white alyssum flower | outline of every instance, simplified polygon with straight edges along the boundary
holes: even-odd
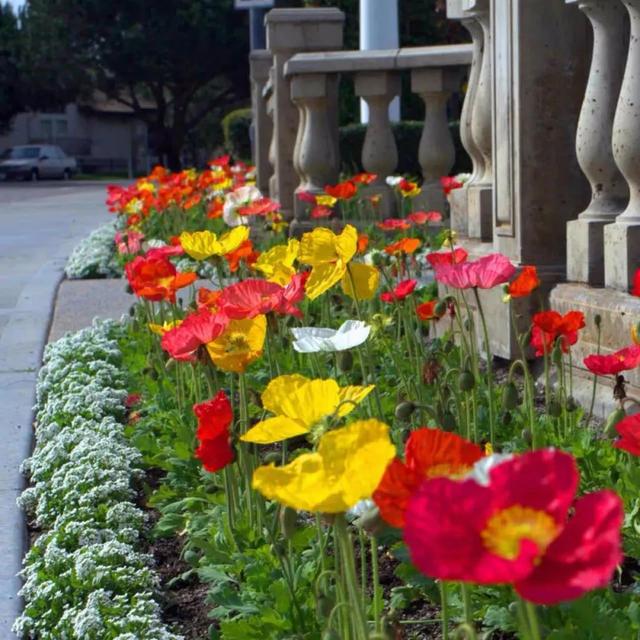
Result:
[[[223,206],[223,221],[230,227],[235,227],[247,223],[247,218],[239,215],[237,211],[240,207],[245,206],[253,202],[262,198],[263,196],[259,189],[252,185],[244,185],[225,195],[225,200]]]
[[[347,350],[362,344],[367,340],[372,328],[363,321],[355,320],[347,320],[338,329],[310,327],[296,328],[290,329],[294,337],[293,348],[300,353],[333,352]]]
[[[115,232],[115,224],[111,222],[98,228],[76,246],[69,257],[64,271],[69,279],[77,279],[101,277],[122,277],[122,270],[117,261],[116,248],[114,240]]]

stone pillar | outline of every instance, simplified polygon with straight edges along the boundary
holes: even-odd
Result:
[[[296,192],[303,191],[316,194],[323,192],[326,185],[337,183],[339,176],[339,153],[337,145],[337,123],[332,116],[335,111],[331,103],[336,101],[337,83],[337,76],[333,74],[314,73],[310,74],[293,75],[291,82],[291,95],[300,112],[300,125],[294,163],[300,180]],[[294,204],[295,218],[291,226],[291,235],[297,235],[313,226],[309,221],[310,205],[296,198]]]
[[[277,185],[277,181],[275,173],[276,155],[276,140],[275,142],[274,112],[273,77],[274,71],[272,66],[269,72],[269,79],[263,91],[263,98],[265,102],[266,110],[271,126],[271,135],[269,143],[268,152],[269,171],[268,192],[271,199],[278,200]]]
[[[465,15],[476,21],[482,31],[482,45],[483,49],[477,83],[471,109],[471,136],[482,157],[482,161],[475,167],[474,174],[466,187],[468,195],[468,237],[488,241],[492,240],[492,195],[493,191],[492,130],[492,39],[490,7],[490,0],[464,0]]]
[[[266,16],[267,36],[267,46],[273,56],[274,143],[275,149],[275,178],[277,195],[282,207],[283,214],[288,219],[293,218],[294,200],[294,192],[297,182],[293,162],[294,150],[298,128],[298,110],[291,100],[290,83],[284,75],[285,64],[295,53],[314,51],[328,51],[342,49],[343,43],[344,12],[331,8],[309,8],[305,9],[273,9]]]
[[[411,71],[411,90],[421,97],[425,105],[425,114],[424,125],[419,145],[418,156],[423,175],[422,193],[417,197],[416,205],[420,207],[424,206],[443,212],[446,205],[440,182],[441,176],[448,175],[455,162],[455,148],[449,126],[447,112],[447,102],[452,92],[458,88],[459,70],[454,68],[419,68]]]
[[[576,148],[578,161],[591,186],[592,198],[586,210],[581,213],[578,219],[568,223],[567,234],[567,280],[601,287],[604,283],[604,226],[615,221],[616,216],[624,210],[628,200],[628,186],[614,162],[612,146],[613,123],[624,70],[626,51],[625,35],[626,25],[626,11],[621,3],[608,0],[566,0],[567,4],[577,4],[590,20],[594,33],[594,40],[590,74],[578,125]]]
[[[629,14],[631,31],[627,62],[613,126],[613,153],[615,160],[629,187],[630,195],[628,206],[617,218],[614,224],[605,227],[605,285],[624,291],[628,290],[635,271],[640,265],[640,0],[622,0]]]
[[[587,82],[591,36],[589,23],[581,12],[556,0],[511,0],[493,2],[491,20],[493,27],[493,84],[494,238],[495,248],[517,263],[537,265],[542,276],[551,282],[564,279],[566,271],[566,223],[588,204],[589,189],[580,171],[575,154],[577,123]]]
[[[482,26],[474,15],[464,10],[462,0],[447,0],[447,17],[451,19],[460,20],[471,36],[473,47],[473,56],[468,78],[467,88],[460,120],[460,131],[461,143],[471,158],[473,170],[469,183],[473,183],[484,174],[484,157],[472,134],[472,117],[482,65],[484,52],[484,39]],[[451,192],[449,196],[451,223],[451,228],[465,236],[469,235],[468,182],[464,187]],[[492,236],[492,221],[490,213],[484,232],[480,231],[480,236]],[[474,233],[477,233],[477,222],[474,226]]]
[[[269,70],[272,64],[272,58],[270,52],[266,50],[255,50],[250,53],[250,73],[252,85],[252,105],[254,134],[253,139],[253,159],[256,169],[256,182],[258,187],[263,193],[267,193],[269,188],[269,180],[272,170],[269,160],[269,147],[271,142],[273,125],[271,120],[267,113],[266,101],[263,95],[264,89],[269,77]]]

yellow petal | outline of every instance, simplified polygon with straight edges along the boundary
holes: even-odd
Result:
[[[361,386],[348,386],[340,389],[339,394],[339,403],[338,416],[343,417],[347,415],[368,396],[370,392],[374,389],[375,385],[370,385],[365,387]]]
[[[244,242],[249,238],[250,231],[248,227],[243,225],[235,227],[220,237],[219,241],[220,247],[220,253],[217,255],[225,255],[234,251]]]
[[[321,295],[337,283],[343,276],[346,271],[346,265],[340,261],[332,263],[321,264],[314,266],[305,284],[305,293],[310,300],[313,300]]]
[[[305,427],[303,423],[284,416],[278,416],[261,421],[248,430],[246,434],[240,437],[240,440],[257,444],[270,444],[308,433],[309,429]]]
[[[254,268],[264,274],[268,281],[285,286],[289,283],[297,271],[293,266],[297,258],[300,244],[298,240],[293,238],[288,241],[287,245],[277,245],[262,254],[254,264]]]
[[[175,321],[167,321],[162,324],[148,323],[148,326],[152,333],[157,335],[162,336],[170,330],[181,324],[182,320],[177,320]]]
[[[356,253],[357,249],[358,233],[356,228],[350,225],[346,225],[341,234],[336,237],[335,243],[338,256],[346,263],[350,261]]]
[[[214,255],[219,255],[220,244],[215,233],[205,230],[206,231],[184,232],[180,235],[180,243],[187,254],[195,260],[204,260]]]
[[[299,261],[313,266],[335,262],[338,258],[336,247],[336,235],[329,229],[325,227],[317,227],[313,231],[303,234],[300,244],[300,248],[298,257]]]
[[[245,371],[247,366],[262,355],[267,326],[265,315],[260,315],[251,319],[230,321],[225,331],[220,337],[206,345],[207,351],[212,360],[217,367],[225,371],[241,373]]]
[[[376,267],[367,265],[360,263],[350,263],[342,279],[342,288],[345,294],[352,298],[359,300],[368,300],[374,297],[379,285],[380,277],[380,273]]]

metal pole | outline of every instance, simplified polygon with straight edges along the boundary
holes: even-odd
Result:
[[[267,9],[253,8],[249,9],[250,33],[250,50],[262,49],[266,49],[266,35],[264,21]]]

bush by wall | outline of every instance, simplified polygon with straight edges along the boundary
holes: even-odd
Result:
[[[252,116],[251,108],[242,108],[229,112],[222,120],[222,126],[224,137],[224,143],[226,151],[232,155],[234,159],[249,162],[252,156],[251,147],[250,128]]]

